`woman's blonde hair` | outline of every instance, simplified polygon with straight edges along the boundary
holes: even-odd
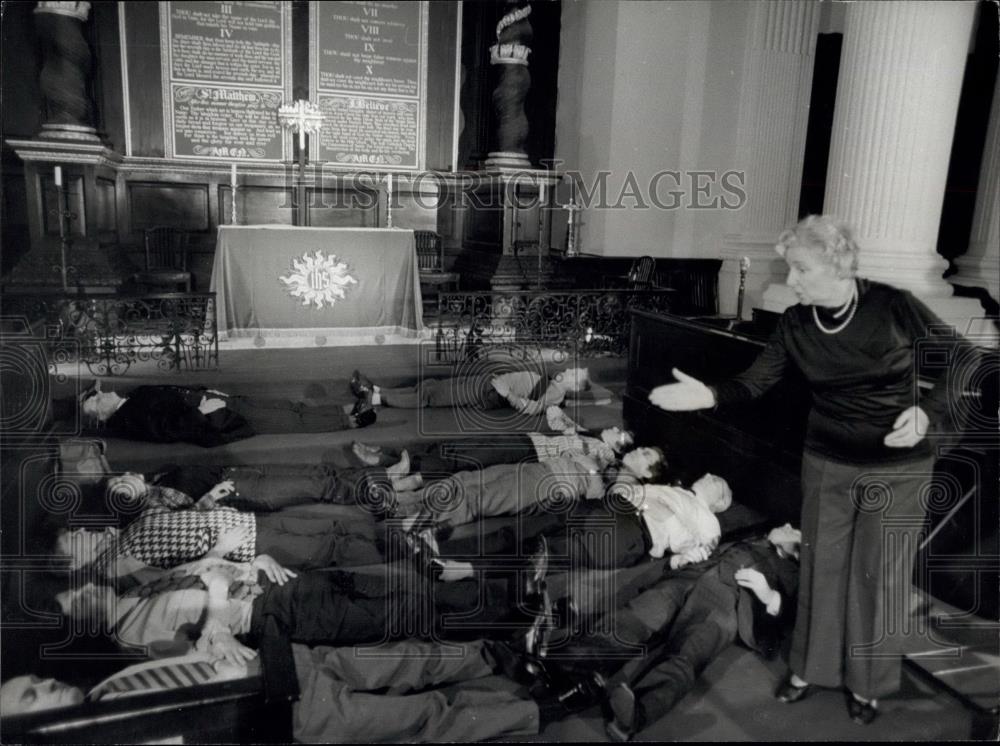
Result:
[[[857,273],[859,249],[847,224],[832,215],[810,215],[803,219],[792,228],[782,232],[774,249],[784,258],[789,248],[797,246],[813,249],[821,253],[823,257],[837,269],[838,276],[844,279],[853,278]]]

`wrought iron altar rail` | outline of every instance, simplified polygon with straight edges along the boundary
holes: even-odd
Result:
[[[449,292],[440,294],[435,331],[438,360],[455,362],[474,357],[483,349],[522,348],[527,345],[560,351],[579,357],[621,356],[627,353],[630,330],[630,310],[634,308],[652,311],[669,311],[672,290],[666,289],[634,290],[628,289],[575,289],[571,290],[548,290]]]
[[[170,293],[98,296],[77,294],[4,295],[2,310],[4,317],[22,317],[32,324],[42,321],[51,365],[75,362],[84,363],[93,375],[123,375],[134,363],[153,361],[162,370],[198,370],[218,367],[219,355],[215,292]]]

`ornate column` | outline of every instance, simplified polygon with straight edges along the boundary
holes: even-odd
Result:
[[[93,56],[81,29],[90,11],[91,2],[38,2],[35,12],[35,26],[39,37],[43,60],[39,81],[45,104],[46,120],[38,137],[89,142],[101,142],[94,127],[93,106],[89,91]]]
[[[777,236],[797,217],[815,52],[821,5],[805,0],[769,0],[753,4],[750,14],[739,114],[737,154],[739,168],[745,175],[746,204],[736,213],[724,241],[720,279],[720,309],[723,314],[733,314],[736,310],[740,260],[744,255],[750,259],[743,315],[749,317],[752,307],[760,305],[763,289],[768,283],[783,279],[784,265],[773,249]]]
[[[852,225],[861,248],[859,274],[911,290],[945,320],[964,333],[983,312],[976,300],[952,297],[952,286],[941,278],[947,262],[935,251],[958,104],[975,11],[975,2],[897,2],[855,3],[848,5],[824,209]]]
[[[948,279],[955,284],[985,288],[994,300],[1000,300],[1000,75],[995,84],[984,152],[979,180],[969,247],[965,254],[957,258],[958,273]]]
[[[529,124],[524,109],[524,101],[531,84],[528,56],[531,52],[532,30],[528,17],[531,13],[531,6],[522,4],[517,0],[508,0],[508,9],[497,25],[497,43],[490,48],[492,65],[500,65],[500,79],[493,93],[493,102],[498,122],[497,139],[498,150],[489,153],[486,162],[487,168],[531,169],[531,164],[525,151],[525,144],[529,130]]]

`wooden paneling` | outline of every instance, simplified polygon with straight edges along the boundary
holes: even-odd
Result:
[[[25,176],[23,170],[19,168],[12,172],[5,168],[3,182],[2,233],[2,250],[0,250],[0,274],[7,274],[28,250],[30,245],[30,234],[28,222],[28,209]]]
[[[159,37],[159,10],[157,2],[124,2],[125,26],[125,36],[129,82],[128,103],[131,121],[132,156],[164,157],[163,109]]]
[[[139,182],[129,182],[127,188],[131,233],[135,235],[148,228],[160,225],[167,225],[182,230],[198,232],[207,232],[211,225],[209,206],[208,184],[174,184]]]
[[[86,216],[84,196],[84,186],[82,176],[70,176],[64,167],[64,183],[67,194],[68,208],[72,215],[67,222],[72,236],[86,236]],[[42,181],[43,218],[44,234],[51,236],[60,236],[59,220],[60,206],[60,198],[50,171],[46,169],[41,175]]]
[[[452,162],[452,148],[454,132],[457,124],[454,120],[455,74],[457,40],[456,31],[458,4],[453,2],[433,2],[429,2],[428,62],[426,109],[426,169],[448,171],[457,167]]]
[[[111,146],[120,152],[125,151],[124,94],[122,84],[120,33],[118,17],[118,2],[94,2],[92,6],[91,27],[93,31],[92,47],[94,56],[94,86],[97,117],[96,125]]]
[[[370,193],[359,193],[351,188],[340,188],[327,186],[321,198],[312,190],[307,190],[307,204],[311,206],[309,212],[310,225],[317,227],[376,227],[378,223],[378,210]]]
[[[101,239],[105,239],[104,234],[117,232],[116,198],[116,183],[109,179],[97,178],[95,194],[96,200],[95,210],[96,218],[96,228]]]
[[[295,212],[292,206],[292,189],[282,186],[262,186],[252,185],[239,187],[237,194],[237,220],[239,224],[268,224],[293,225]],[[219,214],[217,218],[217,225],[227,225],[232,223],[232,190],[228,184],[219,184],[218,191]]]

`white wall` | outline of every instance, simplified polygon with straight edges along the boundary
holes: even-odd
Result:
[[[591,189],[606,172],[602,200],[584,210],[581,224],[581,250],[606,255],[650,255],[668,257],[718,257],[728,215],[725,209],[693,209],[694,193],[690,171],[721,171],[732,168],[747,20],[746,5],[735,0],[662,2],[580,0],[563,4],[555,157],[566,162],[560,168],[580,171]],[[679,186],[672,176],[661,179],[657,193],[661,206],[654,205],[650,192],[654,175],[665,170],[682,172]],[[715,188],[699,200],[710,201],[721,195]],[[679,199],[678,208],[662,207]],[[668,193],[673,190],[682,192],[675,198]]]

